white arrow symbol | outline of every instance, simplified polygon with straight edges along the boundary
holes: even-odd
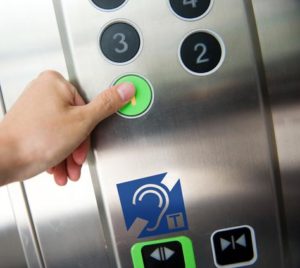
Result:
[[[220,240],[221,244],[221,248],[223,252],[226,248],[228,248],[231,243],[231,242],[228,241],[222,238]]]
[[[158,247],[150,256],[155,259],[159,261],[161,261],[160,251]]]
[[[243,235],[238,238],[238,240],[236,240],[236,243],[244,247],[247,247],[246,238],[244,233]]]
[[[169,259],[174,255],[175,251],[168,249],[170,248],[165,247],[162,247],[155,249],[150,256],[155,259],[159,261],[165,261]]]
[[[170,259],[174,254],[175,252],[165,247],[164,246],[164,250],[165,260],[166,260]]]

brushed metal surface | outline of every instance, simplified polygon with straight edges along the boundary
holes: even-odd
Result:
[[[289,262],[288,267],[296,268],[300,267],[300,182],[299,178],[300,174],[300,145],[299,141],[300,131],[300,102],[299,94],[300,84],[300,26],[300,1],[294,0],[254,0],[253,2],[264,63],[267,86],[269,93],[277,147],[281,179],[281,184],[284,202],[283,212],[285,213],[286,225],[287,252],[289,252]]]
[[[57,186],[49,175],[42,174],[31,180],[25,183],[31,211],[35,224],[41,249],[46,267],[64,267],[68,268],[79,267],[110,267],[107,255],[106,243],[104,236],[94,193],[88,168],[85,164],[82,171],[82,179],[77,183],[71,183],[66,187],[61,188]]]
[[[35,227],[33,223],[32,219],[28,205],[28,202],[23,183],[14,183],[7,186],[11,204],[13,210],[18,231],[24,253],[27,265],[27,267],[36,268],[40,268],[45,267],[39,244],[37,239]],[[7,252],[7,249],[4,251]]]
[[[300,85],[299,64],[300,57],[299,46],[299,0],[253,0],[254,8],[272,107],[272,113],[277,148],[270,147],[270,123],[265,111],[260,75],[264,76],[257,67],[257,44],[253,44],[253,28],[249,19],[248,1],[217,0],[208,16],[198,21],[185,22],[175,17],[169,9],[167,1],[130,1],[123,7],[113,12],[103,12],[93,7],[89,1],[54,0],[69,74],[72,81],[76,82],[87,99],[91,99],[121,74],[133,72],[146,76],[154,86],[155,102],[148,114],[136,120],[127,120],[116,115],[106,121],[95,131],[93,139],[94,152],[89,161],[93,182],[88,167],[84,165],[83,178],[78,184],[71,184],[65,188],[58,188],[46,173],[26,182],[23,190],[17,186],[4,187],[0,189],[1,208],[0,231],[0,251],[1,267],[26,267],[26,260],[29,267],[131,267],[130,248],[136,241],[136,229],[130,233],[126,231],[116,187],[118,183],[164,172],[178,174],[181,178],[190,229],[180,233],[189,236],[193,241],[198,267],[214,267],[210,241],[211,234],[216,230],[239,225],[249,225],[254,228],[258,247],[258,261],[251,267],[287,267],[298,268],[300,264],[299,201],[299,111],[297,98]],[[17,5],[8,1],[0,2],[1,21],[0,28],[6,42],[0,42],[0,70],[5,104],[9,108],[29,81],[43,69],[56,69],[67,75],[51,2],[32,0]],[[216,73],[205,77],[194,77],[182,69],[177,57],[178,45],[187,32],[198,29],[207,29],[215,31],[222,37],[226,47],[226,57],[224,63]],[[97,38],[103,26],[112,20],[121,18],[132,21],[141,29],[144,45],[140,55],[134,62],[124,66],[110,65],[99,53]],[[32,241],[41,248],[42,263],[36,266],[30,264],[36,260],[30,247],[24,250],[24,240],[28,234],[32,238],[32,229],[36,234],[36,241]],[[277,149],[281,181],[279,186],[274,175],[274,153]],[[27,199],[31,221],[27,217],[22,192]],[[291,262],[289,266],[284,266],[283,252],[291,254],[284,257]],[[284,207],[280,207],[279,193],[283,195]],[[23,241],[23,250],[18,233],[18,227]],[[287,249],[282,250],[282,240]],[[13,213],[17,216],[17,226]],[[281,232],[286,227],[287,233]]]
[[[87,1],[66,0],[57,2],[59,25],[71,78],[77,82],[87,99],[91,99],[121,74],[133,72],[146,76],[153,83],[156,99],[152,108],[145,116],[135,120],[127,120],[116,115],[106,121],[97,128],[93,136],[94,158],[90,162],[99,203],[104,203],[108,225],[118,267],[131,267],[130,248],[136,241],[137,233],[127,233],[116,188],[117,183],[166,172],[180,175],[184,194],[190,229],[178,234],[185,234],[193,240],[198,267],[214,267],[210,243],[210,235],[217,229],[246,224],[254,227],[258,248],[258,260],[252,267],[283,267],[283,261],[277,209],[277,200],[273,186],[273,173],[264,110],[257,71],[255,47],[252,42],[246,5],[246,1],[234,1],[222,0],[216,1],[210,13],[199,21],[185,22],[175,17],[169,9],[167,1],[130,1],[122,8],[114,12],[100,12]],[[198,29],[209,29],[215,31],[223,38],[227,53],[224,63],[217,72],[209,76],[199,78],[189,74],[181,67],[177,57],[178,46],[182,38],[189,32]],[[132,21],[141,29],[144,45],[141,54],[135,61],[125,66],[112,65],[102,58],[98,50],[98,42],[97,38],[102,27],[109,22],[120,18]]]
[[[85,165],[82,174],[82,180],[78,183],[71,183],[65,187],[58,187],[50,176],[44,173],[29,181],[25,182],[23,191],[26,196],[32,219],[32,225],[36,234],[36,244],[40,246],[43,264],[39,267],[109,267],[106,252],[106,243],[104,237],[95,196],[88,169]],[[13,104],[27,84],[41,72],[47,69],[55,69],[68,77],[59,37],[52,1],[29,0],[16,3],[9,1],[0,1],[0,30],[3,40],[0,44],[0,66],[1,82],[5,104],[8,110]],[[6,226],[2,225],[1,236],[8,247],[2,247],[2,239],[1,240],[1,255],[7,256],[0,260],[0,267],[26,267],[20,251],[20,241],[16,235],[16,226],[9,214],[5,215]],[[10,188],[10,194],[15,202],[14,211],[17,215],[17,221],[21,236],[25,240],[32,230],[24,225],[28,219],[24,210],[24,203],[20,194],[20,189],[13,185]],[[33,260],[29,245],[23,244],[28,262],[28,267],[38,267],[32,264]],[[15,257],[11,247],[15,245]],[[7,239],[11,239],[10,243]]]
[[[22,268],[26,267],[26,261],[24,253],[22,247],[17,227],[14,216],[9,197],[7,187],[0,187],[0,206],[1,210],[0,225],[0,251],[1,267],[14,268]]]

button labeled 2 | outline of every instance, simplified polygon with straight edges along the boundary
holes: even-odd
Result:
[[[181,63],[185,70],[192,74],[201,76],[208,75],[216,71],[222,64],[224,60],[225,56],[225,46],[221,38],[215,33],[211,31],[207,30],[199,30],[191,33],[186,36],[180,45],[179,50],[179,59]]]
[[[99,42],[100,48],[103,54],[110,62],[119,64],[123,64],[128,63],[134,59],[138,54],[141,48],[141,39],[139,34],[135,27],[128,23],[122,22],[117,22],[109,25],[104,29],[100,37]]]
[[[190,239],[181,235],[180,237],[144,242],[135,244],[132,248],[131,252],[134,268],[168,268],[172,267],[181,268],[196,268],[194,253],[192,243]]]

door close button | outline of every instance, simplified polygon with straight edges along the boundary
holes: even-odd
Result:
[[[252,264],[256,261],[257,257],[257,253],[255,235],[253,228],[249,226],[238,226],[240,227],[235,227],[219,230],[213,233],[211,240],[215,265],[218,267],[226,267],[230,268],[246,266]]]

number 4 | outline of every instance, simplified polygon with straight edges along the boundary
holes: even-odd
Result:
[[[183,0],[183,5],[192,5],[193,8],[196,8],[197,6],[197,4],[198,0]]]

